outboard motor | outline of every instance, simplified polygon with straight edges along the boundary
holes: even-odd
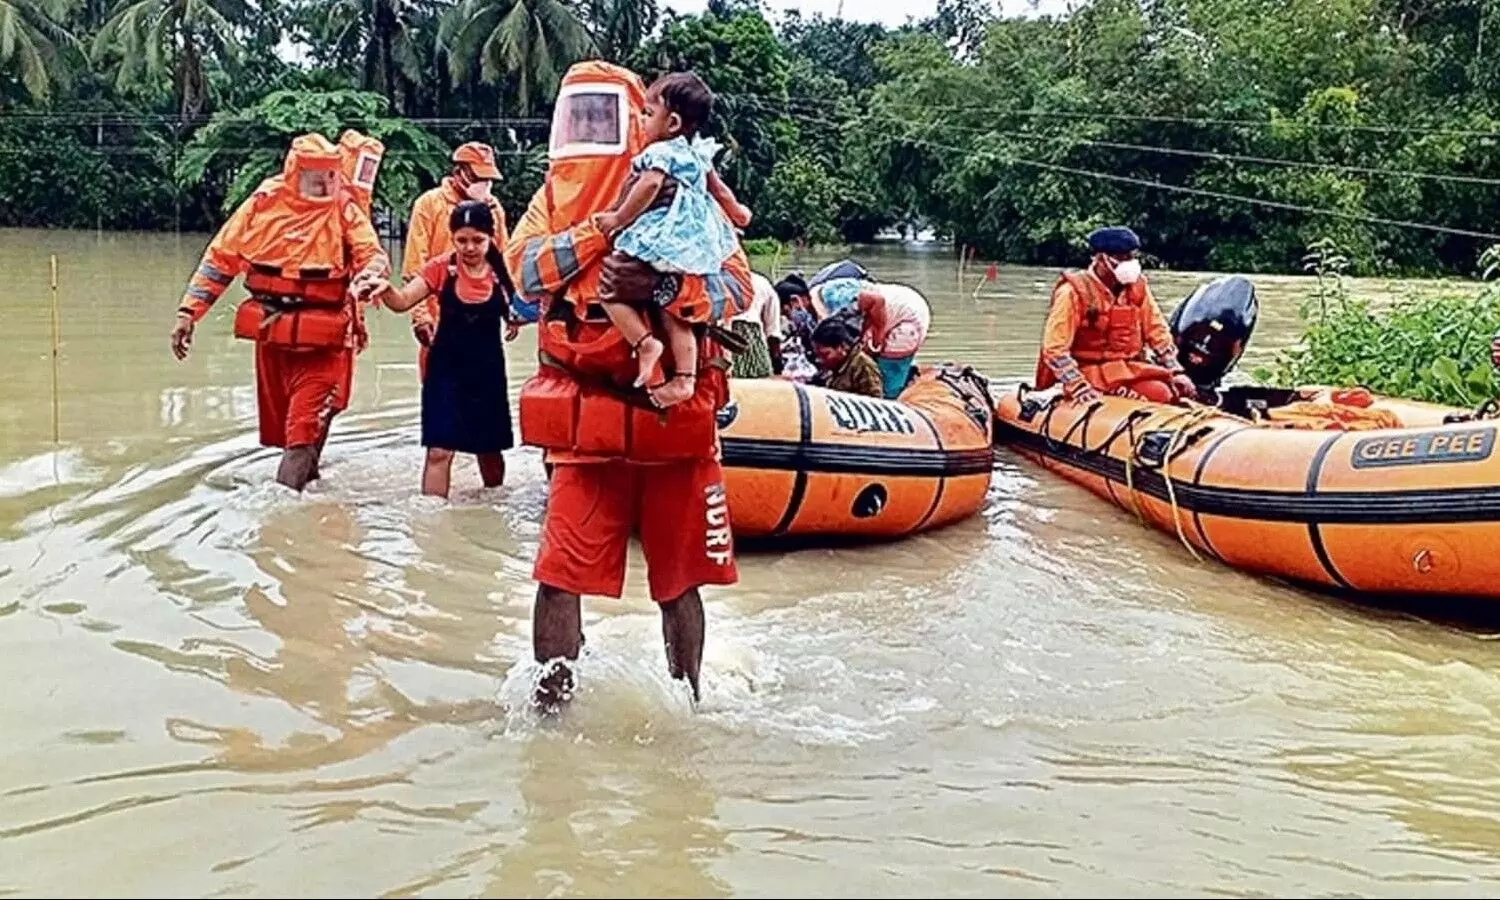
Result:
[[[862,265],[848,258],[828,264],[806,281],[810,289],[831,280],[842,278],[854,278],[864,280],[869,280],[869,273]]]
[[[1217,278],[1199,287],[1175,309],[1170,318],[1169,325],[1178,349],[1178,361],[1202,394],[1214,395],[1223,379],[1237,364],[1254,331],[1258,316],[1258,302],[1253,284],[1241,275],[1229,275]]]

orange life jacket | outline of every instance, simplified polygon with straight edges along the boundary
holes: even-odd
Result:
[[[251,199],[253,212],[233,238],[248,266],[244,282],[250,297],[237,308],[234,326],[235,337],[276,345],[309,349],[353,347],[354,307],[347,293],[351,273],[345,238],[345,207],[355,201],[342,190],[323,200],[302,197],[297,183],[302,171],[340,170],[342,162],[338,149],[320,135],[312,134],[295,138],[280,175],[263,181]]]
[[[338,348],[350,346],[354,338],[356,320],[353,301],[347,296],[348,276],[333,277],[324,270],[299,272],[296,277],[289,277],[273,267],[252,263],[245,277],[245,285],[250,297],[237,308],[234,326],[235,337],[283,346],[307,348]]]
[[[540,365],[537,372],[523,384],[518,402],[522,443],[546,449],[648,462],[713,458],[718,446],[716,412],[729,401],[728,358],[716,342],[705,336],[699,340],[697,376],[693,398],[663,410],[651,406],[643,391],[629,387],[635,373],[635,360],[612,323],[591,320],[562,322],[567,338],[559,340],[555,332],[545,327],[538,331]],[[669,348],[662,361],[663,372],[674,371]],[[623,384],[614,373],[630,375]]]
[[[1058,284],[1066,282],[1085,303],[1084,316],[1075,333],[1071,353],[1078,363],[1085,365],[1142,358],[1146,346],[1141,310],[1146,294],[1143,281],[1126,286],[1120,302],[1116,302],[1109,290],[1096,278],[1087,273],[1074,271],[1061,274]]]

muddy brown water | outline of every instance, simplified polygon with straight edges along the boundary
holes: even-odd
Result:
[[[6,686],[0,771],[0,892],[32,896],[1073,896],[1247,895],[1484,896],[1500,873],[1500,652],[1479,633],[1359,608],[1192,559],[1174,540],[1003,453],[987,507],[969,522],[895,544],[745,556],[739,586],[711,593],[704,703],[695,713],[666,673],[636,551],[626,598],[587,604],[589,646],[578,703],[563,719],[540,724],[523,707],[529,659],[530,569],[545,492],[538,456],[515,450],[505,487],[484,492],[470,461],[458,464],[451,504],[417,497],[420,457],[414,348],[404,319],[380,313],[358,371],[353,408],[336,422],[321,485],[299,498],[269,484],[277,457],[256,446],[250,352],[230,336],[228,303],[202,325],[189,362],[172,360],[166,338],[174,305],[206,236],[0,231],[0,322],[8,339],[0,433],[0,673]],[[934,328],[923,355],[973,363],[1000,381],[1029,378],[1051,272],[1007,267],[974,298],[945,253],[881,248],[862,255],[879,276],[914,284],[932,299]],[[1295,338],[1301,279],[1258,279],[1264,307],[1252,360]],[[60,445],[54,448],[48,254],[61,269]],[[1153,282],[1167,309],[1207,276],[1157,273]],[[509,347],[513,394],[533,357],[531,332]]]

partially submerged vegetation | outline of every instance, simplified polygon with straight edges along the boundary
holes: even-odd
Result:
[[[1487,251],[1481,262],[1484,279],[1469,289],[1459,288],[1433,296],[1408,295],[1380,307],[1350,293],[1344,277],[1349,261],[1330,241],[1317,242],[1307,259],[1307,268],[1317,276],[1316,286],[1299,311],[1308,325],[1300,343],[1279,353],[1271,364],[1254,370],[1257,381],[1282,385],[1318,384],[1365,387],[1376,393],[1471,408],[1500,397],[1500,379],[1491,363],[1490,340],[1500,329],[1500,245]]]

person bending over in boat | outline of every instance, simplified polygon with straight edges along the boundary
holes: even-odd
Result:
[[[862,344],[875,361],[882,378],[884,398],[893,400],[903,392],[911,380],[915,356],[925,342],[930,326],[930,308],[925,298],[913,288],[897,283],[879,283],[857,278],[847,277],[830,280],[812,289],[812,301],[815,311],[820,307],[828,316],[858,314]]]
[[[813,383],[831,390],[874,397],[883,397],[885,392],[880,370],[875,362],[860,344],[860,335],[842,318],[835,317],[822,320],[812,332],[812,342],[820,370]]]
[[[1103,393],[1162,403],[1196,397],[1196,389],[1179,364],[1171,331],[1140,269],[1138,236],[1127,227],[1106,227],[1092,232],[1087,240],[1094,257],[1088,269],[1065,271],[1054,286],[1035,377],[1037,391],[1060,384],[1066,396],[1078,403],[1094,403]],[[1148,348],[1156,359],[1155,365],[1145,359]]]

